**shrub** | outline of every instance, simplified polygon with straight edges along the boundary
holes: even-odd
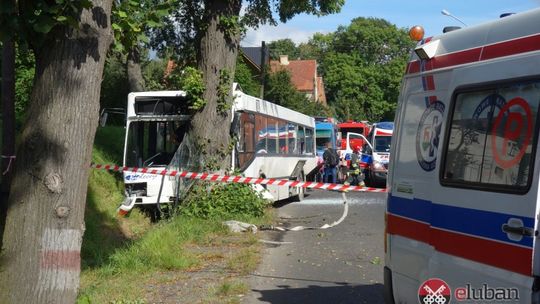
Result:
[[[180,208],[180,213],[189,216],[204,218],[221,218],[238,215],[250,217],[259,217],[264,215],[264,208],[268,205],[268,201],[264,200],[251,186],[242,184],[214,184],[202,183],[194,186],[194,187]]]

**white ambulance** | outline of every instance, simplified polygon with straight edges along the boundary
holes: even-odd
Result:
[[[454,30],[419,42],[408,63],[396,114],[389,169],[385,240],[385,299],[390,303],[540,303],[540,258],[538,237],[540,166],[538,143],[540,91],[540,9],[502,18],[482,25]]]

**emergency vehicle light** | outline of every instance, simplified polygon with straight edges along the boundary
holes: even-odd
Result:
[[[425,44],[418,46],[415,50],[416,53],[420,59],[425,60],[433,58],[436,55],[440,40],[434,40],[436,41],[431,41]]]
[[[409,31],[409,37],[414,41],[419,41],[423,39],[424,34],[424,30],[422,26],[416,25],[417,26],[413,26]]]

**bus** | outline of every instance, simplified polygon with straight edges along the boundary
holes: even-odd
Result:
[[[298,180],[305,180],[305,176],[316,168],[315,137],[315,122],[313,118],[258,98],[246,95],[235,84],[231,123],[232,131],[239,138],[231,156],[231,171],[235,170],[247,177],[258,177]],[[190,119],[187,94],[183,91],[154,91],[132,93],[128,95],[126,118],[126,131],[124,149],[123,166],[196,171],[201,169],[197,150],[189,140],[183,140]],[[160,204],[175,205],[181,200],[182,190],[188,186],[187,182],[177,177],[168,177],[143,173],[123,172],[126,199],[118,209],[119,214],[125,215],[136,205],[153,211],[157,208],[160,214]],[[302,200],[305,189],[270,185],[265,187],[255,186],[267,200],[276,201],[295,196]]]
[[[338,142],[338,129],[337,124],[334,118],[322,117],[315,117],[316,124],[315,126],[316,138],[317,166],[317,173],[314,179],[316,181],[322,181],[322,167],[324,163],[323,158],[323,154],[326,148],[326,144],[329,142],[334,150],[337,150]]]

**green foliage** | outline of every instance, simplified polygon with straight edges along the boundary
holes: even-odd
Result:
[[[242,89],[244,93],[253,96],[259,96],[260,88],[259,78],[257,74],[244,62],[243,57],[239,55],[237,59],[235,75],[234,81],[238,83]]]
[[[239,21],[240,17],[238,16],[220,16],[219,20],[218,27],[224,32],[227,39],[231,39],[240,35],[245,32],[245,28],[241,26]]]
[[[79,16],[82,10],[92,8],[92,2],[88,0],[73,1],[63,0],[48,1],[44,0],[38,0],[34,1],[19,1],[18,5],[15,1],[3,1],[0,7],[0,38],[9,37],[13,37],[16,32],[23,40],[27,41],[33,45],[40,45],[45,42],[46,35],[56,27],[61,26],[78,27],[78,22]],[[17,5],[21,6],[18,9]]]
[[[190,109],[197,111],[203,109],[207,102],[203,98],[203,94],[205,90],[205,87],[202,76],[202,72],[192,67],[187,67],[183,69],[178,68],[174,69],[171,74],[167,76],[166,80],[167,88],[182,90],[186,92],[190,98]]]
[[[296,45],[291,39],[287,38],[288,39],[282,39],[270,42],[268,45],[268,48],[270,52],[270,58],[273,60],[279,60],[279,55],[288,55],[290,59],[295,59],[300,58],[300,54],[299,50]],[[304,58],[309,58],[308,56]]]
[[[129,91],[129,87],[125,63],[123,57],[116,54],[111,54],[106,60],[103,75],[103,80],[101,84],[100,101],[101,108],[125,108]],[[123,124],[123,118],[115,115],[110,117],[115,123]]]
[[[242,184],[209,184],[204,183],[196,185],[180,208],[180,213],[191,217],[202,218],[222,218],[238,216],[247,216],[258,217],[263,216],[265,207],[269,204],[250,186]]]
[[[232,77],[230,71],[223,68],[220,72],[219,86],[217,92],[218,97],[217,104],[217,111],[222,114],[227,112],[232,107],[231,92]]]
[[[332,116],[330,110],[322,105],[311,101],[303,94],[297,91],[295,87],[292,85],[290,75],[288,71],[283,70],[269,75],[266,80],[264,99],[288,108],[308,115],[317,116]]]
[[[114,48],[117,52],[126,53],[135,46],[149,43],[150,41],[146,33],[149,29],[163,26],[163,21],[169,14],[172,9],[174,4],[172,0],[145,0],[141,1],[125,0],[120,1],[114,1],[115,5],[112,12],[112,28],[114,32],[115,41]]]
[[[320,16],[338,12],[344,4],[345,0],[317,0],[309,1],[287,0],[252,0],[242,1],[242,16],[208,16],[209,12],[205,12],[205,1],[199,0],[197,1],[178,1],[174,11],[164,22],[164,26],[152,30],[151,46],[158,51],[159,56],[176,58],[180,62],[194,62],[198,46],[199,39],[207,28],[207,17],[218,17],[220,21],[220,30],[225,31],[230,38],[232,34],[242,33],[248,27],[255,28],[262,24],[277,24],[276,16],[279,15],[279,20],[285,22],[297,14],[305,13]]]
[[[165,81],[164,77],[167,63],[165,60],[154,59],[143,63],[143,77],[146,85],[146,89],[150,91],[157,90],[162,90],[166,89]]]
[[[317,60],[319,64],[319,71],[324,77],[327,99],[341,121],[350,119],[376,121],[393,119],[395,109],[399,92],[399,88],[409,53],[414,44],[408,37],[407,32],[403,29],[399,29],[385,20],[372,18],[356,18],[347,26],[340,26],[336,32],[328,34],[316,34],[308,43],[298,46],[302,54],[308,54]]]
[[[15,72],[15,110],[16,118],[19,123],[23,120],[30,97],[33,85],[33,81],[35,73],[35,58],[33,52],[27,48],[19,47],[16,49]]]

